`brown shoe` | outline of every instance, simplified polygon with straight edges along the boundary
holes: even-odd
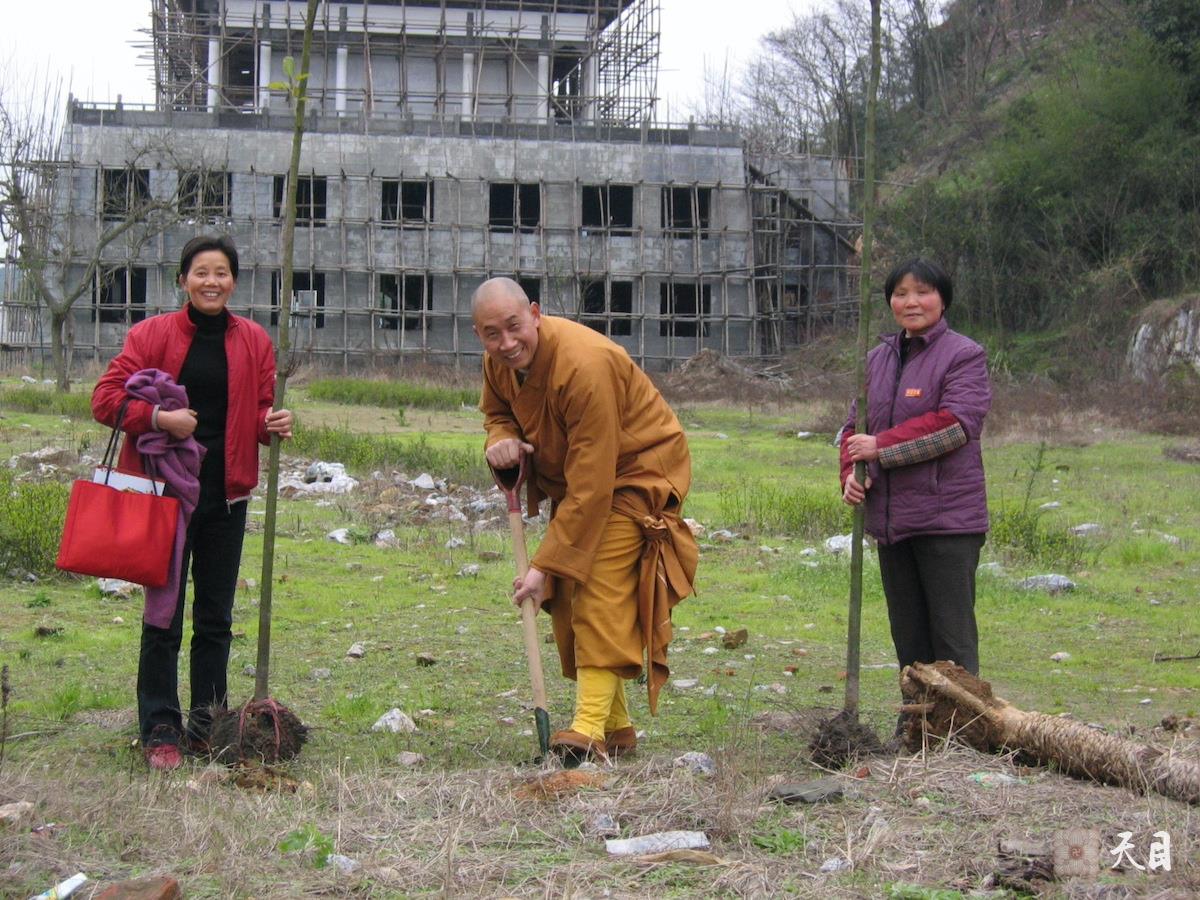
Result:
[[[637,743],[637,735],[634,726],[627,726],[612,732],[606,732],[604,739],[608,754],[614,758],[633,755],[636,751]]]
[[[608,762],[608,752],[605,742],[572,730],[564,730],[553,733],[550,739],[551,750],[560,756],[565,767],[572,768],[590,758],[600,762]]]

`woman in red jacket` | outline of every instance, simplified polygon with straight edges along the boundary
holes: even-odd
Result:
[[[207,450],[199,472],[200,496],[187,528],[177,602],[169,627],[161,629],[143,621],[137,688],[140,736],[147,761],[154,769],[173,769],[181,765],[181,743],[197,752],[207,749],[211,705],[225,706],[233,606],[249,496],[259,480],[258,446],[269,442],[271,433],[290,438],[293,420],[288,410],[272,410],[275,369],[272,341],[260,325],[227,311],[238,277],[238,253],[228,236],[198,236],[187,243],[181,253],[178,281],[188,300],[180,310],[146,319],[130,329],[121,353],[112,361],[93,392],[92,405],[96,420],[113,427],[123,404],[127,404],[121,426],[127,435],[118,465],[126,471],[143,471],[133,438],[150,431],[163,431],[180,442],[192,437]],[[128,396],[124,385],[131,375],[143,369],[160,369],[187,390],[188,409],[167,410]],[[189,560],[194,587],[190,674],[191,701],[186,730],[178,697],[177,672]]]

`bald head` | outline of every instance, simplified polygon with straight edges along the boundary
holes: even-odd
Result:
[[[519,284],[513,279],[501,276],[492,278],[485,281],[472,293],[471,308],[473,318],[475,318],[481,306],[496,300],[509,301],[527,309],[531,302]]]
[[[541,318],[538,303],[530,301],[518,283],[509,278],[497,277],[485,281],[472,295],[473,328],[485,351],[495,362],[513,369],[528,369],[537,350]]]

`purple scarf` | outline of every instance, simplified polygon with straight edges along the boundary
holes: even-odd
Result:
[[[180,501],[180,511],[167,583],[161,587],[144,589],[145,597],[144,622],[152,626],[165,629],[170,626],[179,600],[181,580],[187,577],[182,571],[182,559],[188,524],[199,499],[199,471],[206,449],[191,437],[179,441],[165,431],[150,431],[139,436],[136,445],[148,475],[165,481],[167,493]],[[189,408],[186,388],[175,383],[171,376],[157,369],[149,368],[133,373],[125,383],[126,392],[132,397],[169,411]]]

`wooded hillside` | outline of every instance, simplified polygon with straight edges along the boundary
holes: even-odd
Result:
[[[956,279],[955,323],[988,341],[996,364],[1006,365],[1033,343],[1063,359],[1085,353],[1107,368],[1124,352],[1132,316],[1154,299],[1196,289],[1200,279],[1200,4],[1185,0],[959,0],[939,7],[925,0],[885,2],[885,45],[879,128],[884,204],[877,269],[918,252],[942,259]],[[803,16],[763,39],[764,52],[736,87],[708,91],[705,116],[741,126],[753,142],[845,157],[852,172],[861,153],[867,43],[864,4],[840,0],[826,13]]]

